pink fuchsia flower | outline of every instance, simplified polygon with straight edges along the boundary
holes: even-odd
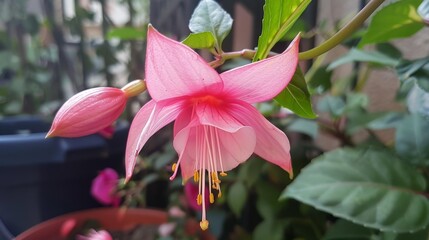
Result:
[[[79,236],[78,235],[77,240],[113,240],[112,236],[106,231],[104,230],[97,231],[93,229],[91,229],[88,234],[89,235],[83,236]]]
[[[102,170],[92,182],[91,189],[91,194],[96,200],[105,205],[109,205],[118,206],[120,202],[120,198],[115,193],[115,192],[119,177],[116,171],[110,168],[105,168],[107,169]]]
[[[178,163],[173,165],[173,180],[180,166],[184,182],[192,177],[198,182],[202,208],[202,220],[199,224],[203,230],[208,229],[208,222],[206,218],[206,198],[214,199],[213,191],[220,193],[220,176],[226,175],[225,171],[231,170],[248,159],[253,152],[268,161],[279,166],[292,175],[289,141],[285,134],[264,118],[252,104],[272,99],[283,90],[290,81],[296,69],[298,60],[299,37],[298,36],[284,52],[273,57],[219,74],[211,67],[195,52],[183,44],[165,37],[150,26],[148,30],[146,65],[146,85],[152,99],[138,112],[131,126],[126,151],[126,179],[130,179],[139,152],[150,137],[162,127],[175,120],[174,129],[174,147],[179,155]],[[209,186],[209,196],[205,191],[206,179]]]
[[[47,137],[52,137],[56,136],[65,137],[79,137],[99,132],[109,126],[118,118],[125,108],[128,97],[124,91],[120,89],[109,87],[99,87],[83,91],[75,95],[67,101],[64,104],[57,113],[54,119],[50,130],[47,135]]]

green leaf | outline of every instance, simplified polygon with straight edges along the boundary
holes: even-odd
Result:
[[[110,30],[107,34],[107,38],[109,39],[118,38],[122,40],[134,40],[145,39],[147,33],[146,29],[131,27],[121,27],[119,28],[115,28]]]
[[[289,124],[288,129],[290,131],[296,132],[303,133],[313,138],[314,140],[317,136],[318,132],[318,123],[313,120],[303,119],[300,118],[296,119]]]
[[[425,228],[429,223],[429,202],[425,196],[418,194],[426,190],[426,183],[424,177],[416,170],[405,164],[388,151],[380,149],[368,149],[364,150],[352,149],[338,149],[316,158],[307,166],[295,180],[282,194],[282,198],[292,198],[334,215],[365,226],[383,231],[404,232],[412,232]]]
[[[233,212],[237,217],[239,217],[244,206],[246,202],[247,196],[247,190],[243,183],[239,182],[235,182],[229,189],[228,191],[227,200],[229,206]]]
[[[229,33],[232,27],[233,20],[229,14],[215,1],[211,0],[201,0],[197,7],[195,9],[192,15],[189,23],[189,27],[192,32],[195,33],[211,32],[215,39],[215,46],[218,51],[221,50],[221,46],[223,41]]]
[[[270,219],[262,222],[258,225],[256,227],[253,233],[253,240],[264,240],[268,239],[273,240],[283,240],[284,238],[284,234],[285,226],[288,222],[285,220],[278,220]]]
[[[428,240],[429,238],[428,229],[426,229],[413,233],[403,233],[399,234],[391,232],[384,232],[380,233],[379,238],[375,239],[378,240]]]
[[[365,62],[374,64],[378,64],[384,66],[396,66],[399,62],[398,60],[378,52],[368,52],[361,50],[353,48],[348,53],[341,57],[337,59],[328,66],[327,70],[332,70],[343,64],[354,62]]]
[[[281,192],[281,188],[276,187],[273,183],[265,180],[257,181],[256,187],[257,195],[256,208],[259,214],[265,219],[272,219],[276,218],[279,214],[283,206],[284,208],[284,203],[279,203],[278,200]]]
[[[210,49],[214,47],[215,43],[215,39],[212,33],[210,32],[202,32],[200,33],[191,33],[187,38],[182,41],[182,43],[192,48],[197,49]]]
[[[318,103],[317,107],[319,111],[324,112],[329,112],[331,116],[336,117],[337,117],[341,116],[344,112],[346,105],[345,101],[342,98],[338,96],[327,95],[321,99]]]
[[[377,118],[369,122],[367,126],[369,129],[376,130],[388,129],[389,128],[394,128],[399,124],[403,117],[403,113],[391,112],[386,112],[388,113],[383,113]]]
[[[402,52],[396,47],[393,44],[389,43],[380,43],[376,45],[376,50],[381,53],[393,59],[401,59],[402,57]]]
[[[398,154],[412,163],[429,165],[429,136],[427,133],[427,129],[429,129],[429,120],[418,114],[413,114],[404,118],[398,126],[396,132],[396,139],[395,143]]]
[[[369,238],[372,234],[372,230],[364,227],[345,220],[341,219],[334,223],[335,224],[329,228],[323,240],[333,240],[354,239],[369,239]]]
[[[401,82],[412,81],[416,81],[420,88],[421,88],[427,92],[429,92],[429,56],[424,58],[418,59],[410,61],[406,60],[401,61],[401,63],[396,66],[396,70],[398,75]]]
[[[331,88],[332,84],[331,83],[332,71],[328,70],[327,71],[327,66],[321,66],[316,69],[308,71],[305,76],[308,80],[308,86],[311,94],[315,93],[319,94],[323,93]]]
[[[262,22],[262,32],[258,40],[258,47],[255,55],[253,61],[257,61],[266,58],[269,52],[272,48],[287,32],[291,28],[295,22],[306,8],[311,1],[312,0],[266,0],[264,7],[264,16]]]
[[[361,47],[367,44],[385,42],[397,38],[401,38],[408,37],[419,31],[424,26],[421,19],[416,10],[418,6],[423,0],[400,0],[402,1],[397,1],[383,8],[374,15],[369,25],[368,30],[362,38],[358,46]]]
[[[429,117],[429,93],[423,90],[416,84],[414,86],[409,93],[407,99],[407,104],[408,110],[412,113],[420,114],[421,115],[427,117]]]
[[[316,118],[317,116],[313,111],[311,101],[310,94],[308,90],[307,85],[302,72],[299,67],[298,67],[292,79],[284,90],[279,94],[274,99],[282,106],[289,109],[299,116],[306,118]]]

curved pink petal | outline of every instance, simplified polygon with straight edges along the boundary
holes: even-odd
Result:
[[[120,89],[108,87],[99,87],[83,91],[75,95],[68,100],[64,104],[57,113],[54,119],[50,130],[47,135],[47,137],[59,136],[62,137],[79,137],[95,133],[100,131],[112,124],[120,115],[126,106],[127,98],[124,92]]]
[[[243,127],[243,125],[230,115],[228,109],[229,103],[219,104],[221,105],[205,104],[201,103],[195,107],[195,111],[199,121],[203,125],[210,125],[228,132],[235,132],[239,129]]]
[[[217,72],[211,67],[194,51],[185,45],[168,38],[164,36],[157,31],[153,27],[149,26],[148,33],[145,77],[146,75],[146,84],[149,92],[152,98],[157,101],[165,99],[195,94],[201,92],[221,92],[223,84]]]
[[[209,152],[210,150],[216,163],[217,169],[219,171],[227,171],[232,169],[249,158],[254,151],[256,143],[256,136],[254,131],[251,127],[243,126],[237,128],[235,132],[229,132],[207,125],[196,124],[196,121],[192,121],[189,125],[181,130],[176,136],[173,143],[176,150],[179,154],[179,158],[181,171],[184,181],[192,177],[195,171],[196,161],[209,161]],[[202,152],[207,154],[205,156],[201,156]],[[208,166],[208,163],[206,163],[206,170]]]
[[[292,78],[295,72],[298,62],[299,43],[300,39],[298,35],[283,53],[273,57],[230,70],[221,74],[220,75],[224,83],[224,92],[233,98],[241,100],[250,103],[262,102],[273,98],[281,92],[285,88]]]
[[[125,156],[126,180],[131,178],[138,154],[146,142],[153,134],[166,125],[176,119],[182,108],[182,101],[168,101],[156,102],[152,99],[142,107],[135,117],[131,125],[127,141],[126,154]]]
[[[257,141],[255,149],[255,153],[264,159],[279,166],[283,169],[288,172],[291,177],[293,176],[290,152],[290,144],[286,134],[276,127],[261,115],[258,110],[248,103],[243,102],[239,103],[231,104],[231,109],[230,113],[240,122],[244,125],[252,127],[256,134]]]

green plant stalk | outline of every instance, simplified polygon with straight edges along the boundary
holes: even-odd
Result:
[[[314,48],[304,52],[299,53],[299,59],[304,60],[311,59],[319,56],[325,53],[338,45],[342,42],[357,30],[365,21],[385,0],[371,0],[350,22],[334,35],[320,45]],[[209,64],[215,68],[223,64],[227,60],[234,58],[241,57],[252,60],[256,52],[255,50],[245,49],[244,50],[233,52],[223,52],[219,54],[215,54],[218,56],[216,60],[210,63]],[[276,55],[271,53],[270,53],[270,55]]]
[[[302,60],[312,59],[325,53],[338,45],[347,38],[360,27],[371,14],[386,0],[371,0],[351,21],[333,36],[320,45],[314,48],[299,54],[299,59]]]

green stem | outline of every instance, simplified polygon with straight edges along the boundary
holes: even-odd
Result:
[[[299,59],[304,60],[311,59],[321,55],[338,45],[347,38],[360,27],[371,14],[386,0],[371,0],[351,21],[333,36],[320,45],[314,48],[299,54]]]

